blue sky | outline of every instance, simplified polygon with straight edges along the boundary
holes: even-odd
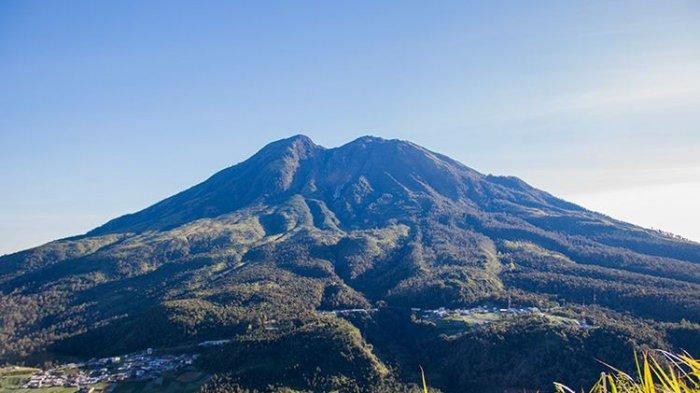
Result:
[[[85,231],[115,216],[135,211],[196,183],[220,169],[243,160],[269,141],[301,132],[321,144],[332,148],[364,134],[406,139],[451,156],[482,172],[517,175],[534,185],[598,211],[645,226],[660,228],[700,241],[700,3],[696,1],[403,2],[256,2],[0,1],[0,255]]]

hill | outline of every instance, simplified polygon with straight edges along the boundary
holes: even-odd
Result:
[[[632,349],[645,345],[699,351],[700,334],[700,244],[625,223],[557,198],[514,177],[484,175],[449,158],[406,141],[364,137],[332,150],[316,145],[306,136],[296,136],[269,144],[246,161],[220,171],[202,183],[136,213],[117,218],[83,235],[57,241],[0,258],[0,359],[9,362],[104,355],[232,337],[233,343],[207,351],[201,358],[201,367],[223,376],[214,383],[252,389],[277,384],[298,389],[360,391],[398,391],[417,381],[416,365],[424,364],[436,387],[446,391],[548,388],[554,378],[571,386],[587,382],[601,369],[595,358],[624,366]],[[481,323],[425,318],[410,308],[458,310],[479,306],[516,309],[530,307],[545,310]],[[378,309],[339,317],[321,310]],[[583,327],[561,322],[569,320],[585,322]]]

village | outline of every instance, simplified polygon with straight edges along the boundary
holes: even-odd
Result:
[[[501,308],[493,306],[479,306],[474,308],[462,309],[448,309],[441,307],[437,309],[427,310],[422,310],[418,308],[411,308],[413,312],[420,314],[421,318],[432,320],[460,321],[472,325],[486,324],[521,315],[537,315],[542,316],[555,323],[585,329],[593,328],[584,320],[579,320],[559,315],[550,310],[542,310],[537,307],[513,307]]]
[[[435,309],[423,309],[415,307],[410,308],[411,312],[425,320],[455,322],[463,322],[469,325],[478,325],[501,321],[514,316],[539,315],[545,317],[551,321],[556,323],[584,329],[588,329],[593,327],[584,320],[578,320],[558,315],[553,310],[543,310],[537,307],[507,307],[503,308],[494,306],[484,305],[463,309],[459,308],[453,309],[442,307]],[[340,316],[350,316],[360,314],[369,314],[379,311],[375,308],[364,309],[358,308],[356,309],[343,309],[320,311],[321,314]]]
[[[336,310],[320,311],[321,314],[341,316],[343,315],[362,314],[368,314],[379,310],[376,308],[364,309],[358,308],[356,309],[342,309]]]
[[[145,351],[118,356],[90,360],[83,363],[72,363],[63,365],[47,370],[41,370],[32,375],[22,388],[29,389],[51,387],[79,387],[81,392],[91,392],[90,386],[100,383],[113,383],[130,380],[145,380],[159,378],[163,373],[181,368],[192,364],[198,355],[194,354],[170,355],[155,355],[151,348]]]
[[[110,385],[127,381],[139,381],[156,380],[164,374],[192,365],[199,354],[160,354],[150,348],[144,351],[117,356],[89,360],[85,362],[64,364],[47,370],[38,370],[21,386],[25,389],[34,389],[52,387],[70,387],[79,388],[78,392],[92,392],[93,386],[101,383]],[[467,325],[476,325],[492,323],[520,315],[540,315],[554,322],[584,329],[593,328],[584,320],[578,320],[558,315],[549,310],[542,310],[537,307],[511,307],[503,308],[483,305],[477,307],[462,309],[448,309],[444,307],[433,309],[410,308],[411,312],[421,319],[436,322],[446,326],[445,324],[463,323]],[[350,316],[360,314],[369,314],[379,311],[375,308],[363,309],[358,308],[321,311],[319,313],[340,316]],[[196,346],[201,347],[221,346],[230,343],[232,339],[222,339],[201,342]]]
[[[483,306],[466,309],[446,309],[444,306],[437,309],[422,310],[419,308],[412,308],[411,310],[415,312],[421,312],[425,315],[434,315],[443,318],[453,314],[465,316],[476,314],[484,314],[489,313],[500,314],[519,315],[541,313],[542,311],[537,307],[513,307],[503,308]]]

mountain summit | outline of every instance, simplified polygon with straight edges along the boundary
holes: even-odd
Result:
[[[566,203],[534,189],[517,179],[485,176],[449,158],[408,142],[364,136],[338,148],[327,149],[317,145],[307,136],[299,135],[271,143],[246,161],[220,171],[204,182],[139,212],[115,219],[89,233],[91,235],[122,232],[140,232],[174,227],[196,219],[214,217],[256,204],[278,203],[294,195],[323,201],[341,220],[342,226],[349,228],[385,225],[387,220],[399,218],[385,213],[389,209],[405,218],[418,210],[433,210],[445,205],[489,209],[496,203],[518,203],[546,208],[582,211],[578,206]]]
[[[247,160],[216,173],[206,181],[133,214],[121,216],[81,236],[61,240],[0,258],[0,360],[11,361],[71,356],[83,358],[145,349],[182,347],[205,340],[231,339],[233,344],[203,354],[200,366],[250,388],[278,384],[302,390],[381,391],[391,382],[393,391],[414,379],[416,365],[428,366],[437,387],[448,391],[549,388],[554,366],[564,357],[578,373],[568,374],[558,380],[586,380],[598,372],[594,357],[615,365],[628,359],[618,355],[641,345],[692,350],[700,339],[700,244],[625,223],[557,198],[514,177],[484,175],[452,159],[409,142],[365,136],[336,148],[325,148],[299,134],[267,145]],[[492,318],[477,323],[467,315],[446,321],[423,320],[415,309],[513,307],[507,310],[549,310],[507,319]],[[323,311],[365,309],[362,319],[344,318]],[[500,380],[487,380],[478,371],[496,369],[512,370]],[[540,354],[539,345],[546,345],[552,358]]]

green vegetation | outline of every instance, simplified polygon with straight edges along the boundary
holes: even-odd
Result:
[[[187,371],[174,374],[166,374],[159,378],[154,380],[142,381],[129,381],[121,382],[110,392],[117,393],[194,393],[199,392],[203,384],[207,382],[209,378],[205,374],[195,371]]]
[[[419,390],[418,365],[424,366],[432,387],[449,393],[465,390],[546,389],[554,379],[581,388],[602,370],[597,358],[630,370],[634,365],[620,355],[646,347],[700,353],[700,244],[620,222],[556,198],[515,178],[483,175],[448,158],[407,142],[365,138],[336,149],[323,149],[302,136],[271,144],[247,161],[221,171],[203,183],[134,214],[115,219],[89,233],[0,258],[0,358],[2,362],[33,365],[131,352],[151,347],[192,346],[203,340],[232,339],[236,344],[203,353],[200,367],[216,375],[203,389],[210,392],[279,389],[373,392]],[[437,322],[416,320],[409,308],[465,308],[480,305],[503,307],[507,305],[561,309],[547,315],[495,319],[487,314],[452,321],[449,331]],[[378,313],[340,318],[319,314],[318,310],[379,307]],[[587,321],[596,329],[579,329],[571,321]]]
[[[551,386],[551,381],[558,380],[578,388],[584,386],[603,369],[597,359],[628,369],[635,367],[626,355],[641,346],[656,347],[667,345],[655,330],[623,318],[616,320],[590,315],[596,326],[592,329],[583,329],[560,323],[554,323],[545,316],[538,315],[510,317],[498,323],[477,324],[465,330],[463,322],[456,322],[459,326],[448,327],[428,320],[413,318],[411,311],[396,309],[382,309],[370,315],[354,315],[348,316],[373,346],[375,353],[388,365],[393,366],[400,379],[418,383],[415,372],[420,364],[430,379],[430,386],[447,392],[464,390],[487,392],[500,392],[506,389],[529,390],[543,390]],[[506,374],[495,370],[509,370]]]
[[[271,381],[283,382],[285,386],[302,390],[309,388],[318,391],[328,391],[336,389],[345,389],[358,384],[364,386],[380,384],[390,371],[374,354],[371,347],[366,344],[357,329],[345,321],[337,318],[324,318],[287,333],[268,337],[252,334],[241,337],[233,343],[209,350],[203,354],[199,361],[201,367],[210,372],[228,372],[228,376],[244,386],[261,389]]]
[[[693,393],[700,392],[700,360],[692,358],[689,354],[676,355],[659,350],[660,356],[649,352],[644,352],[640,361],[635,354],[636,370],[636,377],[611,367],[611,371],[602,373],[599,379],[590,390],[591,393]],[[554,383],[558,393],[575,393],[573,390],[560,383]]]

